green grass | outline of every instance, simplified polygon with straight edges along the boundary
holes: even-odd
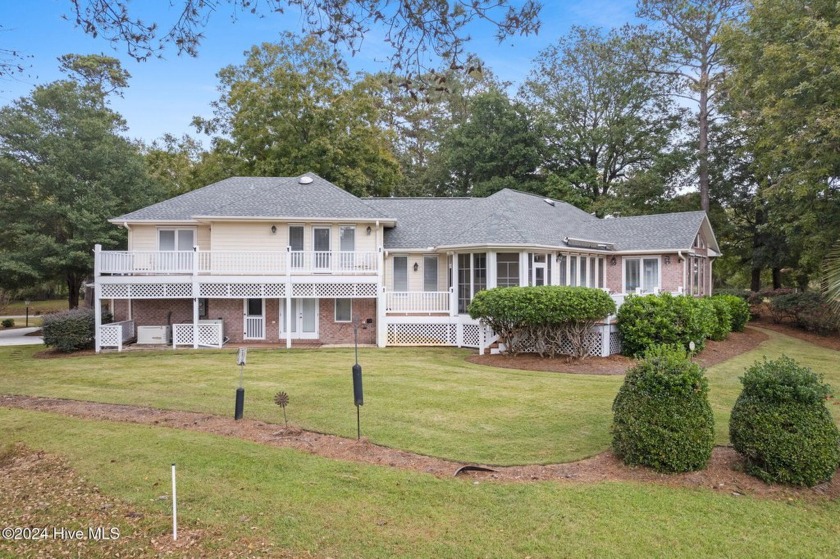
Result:
[[[445,349],[391,348],[360,350],[360,361],[364,367],[365,404],[362,410],[363,434],[377,443],[415,452],[458,460],[502,464],[567,462],[596,454],[608,448],[612,401],[624,377],[615,376],[569,375],[492,368],[466,363],[467,350]],[[37,348],[0,348],[0,359],[6,366],[0,377],[0,393],[25,394],[140,405],[231,415],[238,376],[234,349],[215,351],[130,352],[46,360],[30,358]],[[251,350],[245,372],[246,417],[282,423],[281,411],[272,401],[278,389],[290,394],[289,421],[304,428],[355,437],[355,419],[351,379],[352,349],[322,349],[318,350]],[[770,339],[755,350],[708,370],[718,443],[727,444],[729,412],[740,390],[739,376],[747,366],[764,355],[772,357],[785,353],[823,374],[840,391],[840,370],[833,365],[840,354],[769,331]],[[831,405],[832,412],[840,421],[840,406]]]
[[[30,301],[29,309],[30,317],[34,316],[37,313],[43,314],[51,312],[63,311],[68,310],[68,301],[66,297],[62,299],[46,300],[34,301]],[[25,301],[12,301],[0,313],[0,315],[25,315],[26,311]]]
[[[277,449],[232,439],[162,428],[74,419],[51,414],[16,410],[0,410],[0,443],[17,442],[63,455],[86,480],[145,511],[167,514],[170,504],[157,498],[169,492],[169,463],[178,462],[179,513],[183,528],[206,528],[221,535],[212,543],[222,556],[240,538],[264,538],[291,554],[342,557],[674,557],[832,557],[840,547],[840,502],[765,501],[702,490],[683,490],[628,483],[575,484],[539,483],[474,483],[470,480],[444,479],[386,468],[333,461],[291,450]]]

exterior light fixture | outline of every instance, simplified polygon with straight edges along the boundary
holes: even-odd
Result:
[[[413,266],[414,273],[415,271],[416,273],[419,269],[419,265],[416,261]]]
[[[664,259],[664,264],[668,265],[671,263],[671,259],[670,256],[665,256]]]
[[[277,229],[276,225],[272,225],[270,230],[272,234],[276,234],[277,230]]]
[[[615,266],[616,264],[616,258],[614,257],[613,256],[610,260],[610,264],[611,266]]]
[[[367,226],[366,230],[366,234],[371,236],[372,230],[371,226]]]

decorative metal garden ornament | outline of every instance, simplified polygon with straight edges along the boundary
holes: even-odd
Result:
[[[274,400],[275,403],[282,408],[284,417],[284,422],[286,427],[288,427],[288,423],[286,413],[286,407],[289,402],[289,397],[287,393],[282,390],[275,395]]]

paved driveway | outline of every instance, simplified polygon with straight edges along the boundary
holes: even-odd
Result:
[[[33,332],[40,328],[31,327],[29,328],[5,329],[0,331],[0,346],[31,345],[36,345],[43,344],[43,338],[40,336],[27,336],[26,334]]]

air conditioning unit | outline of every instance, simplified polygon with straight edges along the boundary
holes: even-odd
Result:
[[[137,344],[153,344],[162,345],[169,344],[171,340],[170,326],[162,326],[137,326]]]

